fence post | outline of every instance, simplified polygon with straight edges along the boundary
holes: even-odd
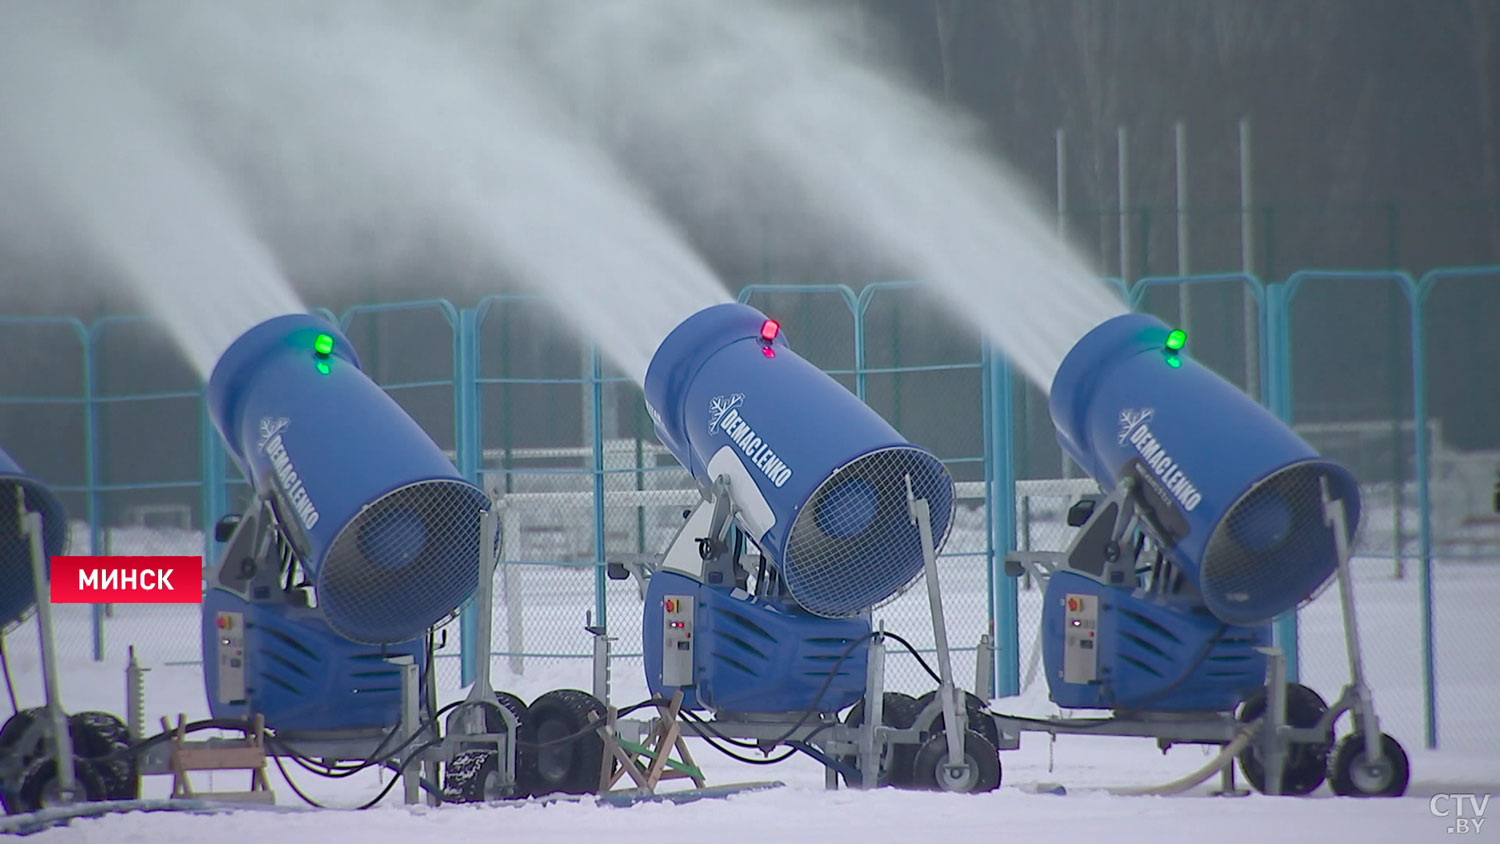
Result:
[[[217,522],[228,509],[228,498],[226,490],[224,453],[219,445],[218,436],[208,411],[206,389],[200,402],[202,485],[200,498],[202,510],[201,522],[204,532],[203,542],[205,567],[211,565],[217,555],[216,542],[214,535]]]
[[[599,348],[596,342],[590,345],[590,369],[592,416],[594,515],[595,543],[595,623],[600,630],[607,632],[607,595],[604,500],[605,496],[604,475],[602,401],[602,369]]]
[[[990,415],[994,429],[991,452],[988,456],[988,473],[992,480],[988,503],[992,513],[990,545],[993,551],[990,559],[993,609],[991,618],[995,629],[994,648],[996,663],[996,697],[1008,697],[1020,694],[1017,579],[1003,574],[1003,555],[1015,549],[1015,482],[1012,428],[1013,421],[1011,368],[1004,356],[991,351],[987,356],[987,381]]]
[[[1421,617],[1423,644],[1423,675],[1425,730],[1425,745],[1430,750],[1438,747],[1431,550],[1429,481],[1430,475],[1425,364],[1424,298],[1431,287],[1425,282],[1412,291],[1410,324],[1411,358],[1413,370],[1413,414],[1419,519],[1419,550]]]
[[[1291,426],[1291,383],[1287,291],[1283,284],[1273,283],[1264,285],[1265,318],[1262,322],[1266,333],[1262,340],[1263,358],[1267,364],[1262,382],[1264,399],[1269,410],[1287,425]],[[1288,683],[1299,682],[1299,634],[1297,611],[1291,610],[1274,621],[1274,641],[1285,657],[1285,676]]]
[[[85,397],[86,405],[85,428],[86,443],[87,507],[90,530],[90,554],[95,556],[103,554],[102,541],[100,494],[98,489],[100,476],[99,433],[98,409],[96,400],[97,384],[97,369],[95,357],[96,323],[86,332],[85,365]],[[102,662],[104,658],[104,605],[92,604],[91,609],[92,656],[94,662]]]
[[[478,434],[479,429],[477,391],[477,334],[478,314],[474,308],[460,309],[455,327],[453,348],[454,360],[453,376],[455,427],[455,448],[457,468],[464,477],[475,483],[481,483],[480,472],[482,462]],[[463,609],[460,620],[460,669],[462,686],[468,686],[475,680],[477,660],[482,656],[475,653],[477,631],[476,604],[472,602]],[[493,588],[493,584],[480,582],[478,588]]]

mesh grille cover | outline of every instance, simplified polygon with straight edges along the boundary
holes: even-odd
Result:
[[[16,491],[18,487],[25,491],[25,502],[28,509],[43,516],[43,547],[46,558],[67,553],[68,535],[65,515],[59,505],[35,482],[15,477],[0,476],[0,633],[27,619],[35,606],[36,595],[29,538],[21,534]]]
[[[905,476],[910,473],[914,495],[929,501],[935,550],[941,551],[949,530],[954,485],[945,467],[930,453],[914,447],[895,447],[867,453],[834,472],[816,489],[794,521],[787,543],[781,570],[793,598],[808,611],[824,617],[847,617],[857,615],[899,595],[921,574],[924,564],[919,529],[910,519],[906,497]]]
[[[1201,590],[1207,606],[1222,622],[1249,627],[1262,624],[1316,595],[1338,567],[1337,547],[1332,526],[1325,524],[1322,503],[1321,478],[1328,477],[1331,497],[1345,501],[1347,541],[1351,547],[1358,517],[1357,491],[1327,462],[1309,462],[1290,466],[1264,479],[1236,502],[1214,528],[1204,551]]]
[[[402,487],[379,498],[342,527],[324,556],[316,585],[318,602],[333,630],[355,642],[374,644],[405,642],[417,637],[465,602],[477,587],[481,516],[487,500],[474,485],[454,480],[428,480]]]

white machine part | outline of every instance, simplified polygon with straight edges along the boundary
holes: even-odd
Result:
[[[1063,681],[1069,683],[1088,683],[1096,681],[1098,676],[1098,642],[1097,638],[1098,596],[1083,594],[1067,594],[1065,598],[1065,621],[1063,667]]]

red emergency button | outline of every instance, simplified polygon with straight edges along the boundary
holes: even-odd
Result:
[[[1081,603],[1077,598],[1071,597],[1067,601],[1067,607],[1069,611],[1077,611],[1080,609]]]
[[[217,617],[217,626],[222,629],[227,629],[230,625],[230,620],[228,616],[221,615]]]
[[[669,598],[665,600],[665,608],[667,612],[677,612],[677,600]]]

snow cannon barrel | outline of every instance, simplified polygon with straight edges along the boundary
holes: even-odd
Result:
[[[659,439],[706,489],[725,476],[739,526],[760,548],[799,606],[816,615],[835,618],[856,616],[897,596],[917,579],[925,566],[919,530],[909,515],[906,480],[910,476],[912,494],[928,501],[934,545],[939,551],[948,535],[954,491],[948,471],[932,453],[912,444],[846,388],[793,352],[777,324],[752,307],[734,303],[712,306],[689,317],[667,336],[653,356],[644,381],[645,400]]]
[[[37,596],[30,541],[22,526],[22,511],[39,513],[42,521],[42,544],[46,562],[53,556],[65,554],[68,542],[68,521],[65,509],[47,486],[26,472],[4,450],[0,448],[0,633],[26,617],[35,606]]]
[[[1325,518],[1324,496],[1343,503],[1346,547],[1352,546],[1362,504],[1356,479],[1345,467],[1326,459],[1259,403],[1187,354],[1185,334],[1146,314],[1127,314],[1099,324],[1076,344],[1058,368],[1050,392],[1050,409],[1062,448],[1106,490],[1128,477],[1137,478],[1148,527],[1173,563],[1196,585],[1206,607],[1225,624],[1255,627],[1312,599],[1328,581],[1339,563],[1335,529]]]
[[[314,587],[318,606],[334,632],[357,643],[382,644],[411,641],[466,602],[477,587],[480,519],[487,502],[481,489],[464,479],[423,429],[364,373],[352,345],[332,324],[309,315],[287,315],[262,322],[238,338],[221,357],[207,384],[209,412],[231,455],[260,497],[270,499],[282,529]]]

